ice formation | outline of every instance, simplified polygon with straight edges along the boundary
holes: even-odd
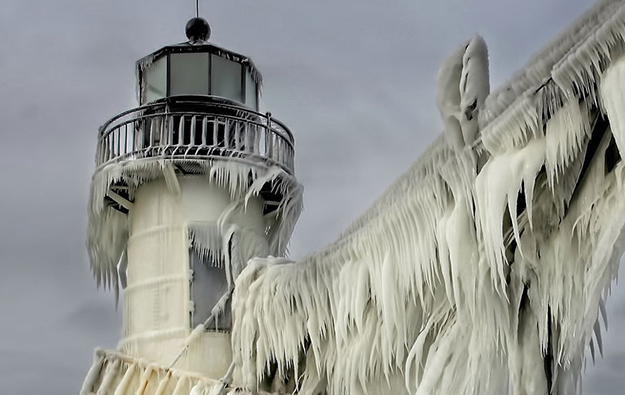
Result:
[[[146,183],[163,177],[167,180],[167,168],[160,157],[118,163],[114,162],[96,172],[91,185],[87,247],[93,272],[98,284],[118,290],[120,280],[124,280],[126,242],[128,238],[128,216],[122,213],[106,203],[105,197],[110,193],[110,188],[120,181],[129,186],[128,193],[131,198],[137,188]],[[286,253],[287,244],[302,207],[302,187],[279,166],[267,167],[232,160],[172,159],[166,163],[173,164],[184,171],[195,174],[203,174],[211,184],[227,189],[234,204],[244,206],[251,196],[257,196],[265,185],[272,184],[283,198],[276,212],[276,223],[267,229],[268,254],[281,255]],[[227,226],[221,226],[217,229],[204,229],[197,224],[190,222],[188,228],[190,244],[202,256],[207,253],[207,249],[221,243],[229,231]],[[250,240],[242,242],[245,247],[250,244]],[[221,251],[220,247],[214,251]]]
[[[295,263],[281,257],[256,258],[225,268],[236,278],[233,306],[232,348],[234,363],[220,382],[171,366],[163,366],[116,352],[99,350],[81,393],[212,394],[255,392],[261,390],[307,394],[398,394],[435,395],[460,394],[565,394],[581,392],[581,370],[587,350],[592,358],[602,349],[601,320],[606,325],[605,301],[625,246],[625,175],[622,157],[625,146],[625,56],[625,0],[603,0],[539,54],[505,86],[489,94],[487,51],[482,38],[474,37],[444,62],[438,76],[437,101],[445,132],[403,176],[328,247]],[[266,229],[267,241],[240,233],[236,239],[227,223],[228,209],[217,223],[186,222],[189,245],[201,258],[210,255],[217,264],[228,260],[225,242],[233,239],[241,256],[282,256],[301,207],[301,187],[281,168],[230,160],[144,159],[106,165],[97,171],[92,184],[89,218],[88,245],[93,270],[99,283],[116,288],[125,282],[128,218],[104,202],[118,182],[127,185],[130,200],[139,186],[162,177],[173,192],[177,189],[172,165],[183,172],[204,175],[210,183],[229,190],[233,208],[243,206],[267,184],[275,186],[284,200],[275,212],[275,224]],[[198,326],[184,342],[184,347],[198,347]]]
[[[476,138],[478,127],[477,109],[483,106],[484,102],[490,91],[487,48],[483,39],[479,36],[475,36],[446,59],[440,67],[437,78],[437,89],[436,102],[444,124],[444,132],[449,144],[457,149],[461,149],[466,145],[472,144]]]
[[[473,394],[565,394],[581,392],[580,375],[586,352],[601,349],[601,315],[605,321],[605,301],[624,249],[625,209],[625,176],[622,158],[625,141],[624,95],[625,77],[625,2],[614,0],[601,2],[539,54],[504,87],[485,98],[488,87],[485,48],[477,39],[450,57],[440,70],[438,102],[446,131],[408,171],[331,245],[295,263],[272,257],[252,259],[237,280],[233,305],[234,322],[232,337],[235,362],[248,389],[297,390],[303,394],[409,393],[418,395]],[[474,103],[463,98],[476,100],[477,125],[462,125],[461,114]],[[476,82],[462,91],[460,81]]]
[[[240,388],[235,388],[228,386],[229,382],[221,380],[213,380],[186,372],[162,367],[144,360],[138,360],[117,352],[106,350],[96,350],[93,364],[86,377],[80,393],[85,395],[98,394],[124,395],[129,394],[174,395],[242,395],[251,393]]]

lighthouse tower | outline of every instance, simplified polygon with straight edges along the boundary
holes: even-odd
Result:
[[[227,375],[232,361],[230,331],[231,323],[230,302],[235,280],[250,258],[283,255],[294,225],[300,213],[302,189],[294,177],[294,139],[288,128],[268,113],[258,110],[262,76],[250,58],[209,43],[210,27],[203,18],[190,19],[186,28],[188,41],[164,47],[139,60],[136,65],[138,107],[114,116],[99,129],[95,170],[91,186],[87,245],[93,272],[99,285],[112,288],[119,297],[123,312],[123,328],[118,350],[99,350],[81,393],[132,393],[141,387],[145,393],[186,393],[199,385],[206,385]]]

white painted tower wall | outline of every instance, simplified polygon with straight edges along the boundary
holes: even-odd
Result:
[[[223,188],[209,183],[204,175],[179,177],[180,193],[171,190],[163,178],[141,186],[136,192],[134,204],[129,213],[129,224],[127,284],[124,294],[124,319],[123,336],[119,345],[119,350],[133,357],[144,358],[169,367],[183,347],[192,330],[191,316],[193,309],[191,298],[190,238],[188,232],[189,222],[198,223],[217,224],[229,210],[232,202],[229,193]],[[232,360],[230,334],[225,332],[204,331],[193,343],[176,364],[176,368],[218,379],[224,375]],[[222,226],[227,227],[234,225],[257,240],[265,240],[265,223],[261,198],[251,197],[243,208],[230,215]],[[261,251],[267,252],[267,242],[264,247],[258,246]]]

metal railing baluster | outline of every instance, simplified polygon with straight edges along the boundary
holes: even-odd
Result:
[[[235,129],[234,140],[235,144],[233,148],[238,151],[241,151],[241,128],[244,124],[239,123],[241,122],[235,122],[234,125]]]
[[[267,128],[265,130],[265,148],[266,156],[273,159],[273,149],[272,134],[268,132],[271,129]]]
[[[212,141],[209,145],[213,146],[217,146],[218,144],[218,120],[217,118],[213,118],[212,127]]]
[[[120,154],[120,139],[121,141],[120,134],[120,128],[118,128],[116,129],[115,138],[115,150],[114,154],[117,156],[121,155]]]
[[[168,126],[168,132],[166,138],[162,140],[161,141],[159,145],[161,146],[160,153],[162,154],[166,152],[166,150],[169,146],[174,144],[174,133],[175,129],[174,124],[174,120],[172,116],[168,114],[165,118],[166,122]]]
[[[224,122],[224,140],[223,147],[227,149],[230,148],[230,142],[231,126],[231,122],[229,119],[225,119]]]
[[[101,166],[112,161],[121,161],[128,157],[145,158],[156,155],[167,155],[201,159],[235,156],[240,157],[246,153],[254,157],[264,157],[266,161],[273,162],[291,173],[294,165],[293,137],[284,125],[272,118],[270,113],[262,114],[236,106],[213,103],[198,105],[190,113],[178,112],[173,115],[170,111],[171,106],[159,103],[124,112],[104,125],[100,130],[100,136],[96,154],[96,165]]]

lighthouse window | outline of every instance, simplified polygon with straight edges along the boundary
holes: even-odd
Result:
[[[193,94],[206,95],[209,93],[209,58],[207,53],[180,53],[171,55],[171,80],[170,84],[171,95]]]
[[[211,68],[211,94],[214,95],[223,97],[243,103],[242,74],[240,64],[221,57],[216,55],[212,55],[211,58],[212,63]]]
[[[163,57],[156,60],[144,70],[144,87],[143,96],[144,100],[143,103],[146,103],[165,97],[167,88],[167,57]]]
[[[257,86],[252,77],[249,71],[245,73],[246,77],[246,81],[245,85],[246,89],[246,98],[245,102],[249,107],[253,109],[258,110],[257,101]]]
[[[213,309],[228,289],[225,270],[223,262],[216,260],[211,256],[200,256],[196,250],[192,248],[190,251],[190,261],[193,272],[191,287],[191,295],[194,307],[191,319],[193,328],[200,324],[204,323],[209,317]],[[211,324],[207,326],[207,330],[229,330],[231,326],[231,319],[230,304],[228,301],[223,313],[216,317]]]

